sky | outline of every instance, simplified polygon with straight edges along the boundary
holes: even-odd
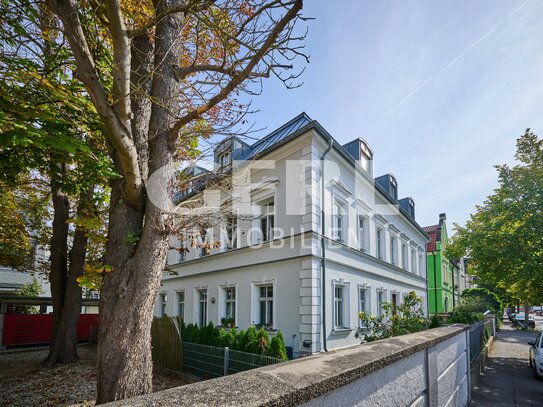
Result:
[[[305,42],[310,61],[302,77],[303,87],[287,90],[280,81],[271,79],[264,83],[264,92],[253,99],[253,107],[260,110],[250,118],[257,127],[266,127],[256,136],[263,136],[303,111],[316,120],[341,144],[360,137],[368,141],[374,153],[374,176],[393,173],[399,184],[399,197],[410,196],[416,201],[416,220],[422,226],[437,224],[439,213],[446,213],[449,231],[454,221],[462,225],[498,184],[495,164],[514,163],[515,141],[528,127],[543,137],[543,1],[457,0],[451,1],[305,0],[303,15],[316,19],[308,22],[309,32]]]

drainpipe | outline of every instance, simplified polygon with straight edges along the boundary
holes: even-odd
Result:
[[[326,155],[328,154],[332,147],[333,141],[330,136],[329,144],[320,159],[321,163],[321,312],[323,336],[323,348],[325,352],[328,352],[326,338],[327,334],[326,323],[326,286],[325,282],[326,270],[325,231],[325,212],[324,208],[325,200],[325,169],[324,160]]]
[[[453,300],[453,309],[456,307],[456,303],[455,296],[456,295],[455,290],[456,281],[455,278],[455,268],[454,263],[453,265],[451,261],[452,268],[452,272],[453,274],[452,278],[453,284],[452,288]]]
[[[435,306],[435,310],[434,315],[437,315],[438,306],[437,293],[437,275],[436,258],[436,254],[434,250],[433,254],[434,282],[434,292]]]

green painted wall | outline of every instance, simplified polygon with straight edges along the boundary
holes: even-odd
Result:
[[[453,308],[454,301],[453,300],[453,269],[448,259],[444,257],[443,252],[447,239],[447,235],[445,223],[443,222],[441,234],[442,242],[436,242],[436,252],[427,252],[428,287],[428,305],[430,314],[436,314],[436,302],[437,304],[437,313],[443,313],[450,312]],[[434,255],[435,257],[436,272],[434,272]]]

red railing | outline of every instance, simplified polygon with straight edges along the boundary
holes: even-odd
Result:
[[[2,345],[7,346],[45,344],[50,343],[52,326],[52,314],[4,314]],[[77,329],[78,341],[89,341],[89,330],[91,326],[98,326],[99,314],[81,314],[79,318]]]

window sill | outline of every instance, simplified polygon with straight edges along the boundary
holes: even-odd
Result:
[[[332,334],[346,334],[351,332],[352,330],[353,332],[353,328],[343,327],[337,327],[339,328],[335,328],[332,330]]]

